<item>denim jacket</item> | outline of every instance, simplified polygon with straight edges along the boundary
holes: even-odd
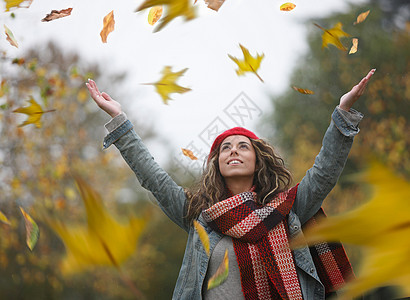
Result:
[[[119,115],[119,125],[105,137],[103,147],[107,148],[114,143],[127,163],[133,171],[143,187],[152,192],[165,214],[174,222],[188,233],[188,238],[182,264],[174,291],[172,299],[202,299],[202,286],[207,270],[209,259],[193,226],[188,223],[184,217],[186,213],[186,196],[183,188],[175,183],[173,179],[156,163],[139,136],[135,132],[131,123],[125,116]],[[317,212],[325,198],[335,185],[343,169],[355,135],[359,132],[358,124],[364,115],[352,109],[348,112],[341,110],[337,106],[332,115],[330,124],[324,136],[321,149],[315,160],[314,164],[306,173],[299,185],[294,205],[288,217],[290,237],[300,233],[302,225]],[[304,299],[325,299],[324,287],[320,281],[308,248],[306,247],[294,251],[295,262],[302,292]],[[210,249],[211,253],[223,235],[212,230],[200,215],[198,221],[208,232],[210,240]]]

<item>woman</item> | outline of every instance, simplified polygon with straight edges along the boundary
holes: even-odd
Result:
[[[100,93],[94,81],[90,80],[86,84],[92,97],[99,107],[109,114],[113,119],[105,125],[109,132],[104,141],[104,149],[114,143],[137,177],[143,187],[151,191],[168,217],[188,233],[188,240],[182,265],[172,299],[325,299],[341,286],[351,274],[350,265],[340,245],[321,244],[311,249],[307,247],[291,251],[289,247],[289,239],[296,234],[302,234],[301,226],[314,220],[315,215],[320,214],[321,204],[336,183],[345,163],[355,135],[359,132],[358,125],[363,116],[351,108],[362,94],[375,69],[372,69],[352,90],[341,97],[339,106],[335,108],[330,125],[325,134],[322,147],[312,166],[298,185],[289,189],[292,177],[285,167],[282,159],[276,155],[272,147],[248,130],[238,127],[226,131],[217,137],[211,148],[204,174],[198,186],[188,191],[177,185],[171,178],[153,159],[121,109],[121,105],[105,93]],[[226,248],[228,249],[230,266],[227,280],[217,288],[207,290],[207,281],[215,272],[223,257]],[[193,220],[197,220],[207,231],[210,239],[210,256],[207,255],[193,226]]]

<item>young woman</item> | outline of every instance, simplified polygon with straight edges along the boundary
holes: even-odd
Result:
[[[332,120],[325,134],[320,152],[300,183],[290,189],[291,176],[283,161],[268,143],[259,138],[251,131],[238,127],[226,131],[220,134],[213,143],[202,178],[196,187],[186,190],[175,183],[172,179],[154,160],[122,110],[120,104],[112,99],[107,93],[100,93],[95,82],[91,80],[86,83],[91,96],[99,107],[113,118],[106,126],[109,132],[104,141],[104,149],[114,144],[137,177],[143,187],[151,191],[167,216],[188,233],[188,239],[182,265],[172,299],[324,299],[340,288],[352,273],[350,265],[340,244],[323,244],[290,251],[289,240],[297,234],[303,234],[302,225],[312,222],[321,212],[321,204],[336,183],[343,169],[355,135],[359,132],[358,125],[363,115],[351,108],[363,93],[369,80],[374,73],[374,68],[349,92],[342,96],[332,115]],[[222,261],[226,248],[229,254],[229,275],[225,282],[216,288],[207,290],[207,282]],[[206,254],[193,224],[195,219],[207,230],[210,240],[210,256]]]

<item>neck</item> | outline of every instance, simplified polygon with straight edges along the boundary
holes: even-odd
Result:
[[[253,179],[250,180],[249,178],[234,178],[236,179],[225,178],[225,182],[227,187],[233,194],[233,195],[237,195],[237,194],[249,191],[252,187],[253,183]]]

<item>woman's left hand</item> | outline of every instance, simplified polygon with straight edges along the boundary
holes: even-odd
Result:
[[[344,109],[342,110],[348,111],[364,92],[365,89],[368,82],[374,73],[375,73],[376,69],[373,69],[369,71],[369,73],[364,78],[347,93],[342,96],[340,100],[339,108]]]

